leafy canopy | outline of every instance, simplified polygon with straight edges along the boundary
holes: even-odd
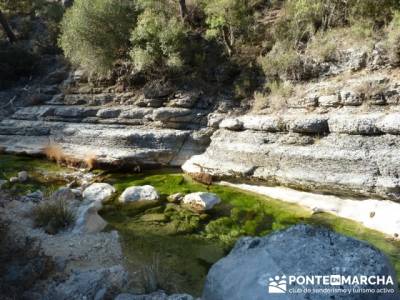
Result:
[[[90,72],[103,74],[110,70],[113,64],[120,58],[124,58],[129,50],[130,45],[129,38],[130,32],[136,23],[137,15],[137,10],[132,0],[75,0],[73,7],[67,11],[63,19],[61,29],[61,35],[59,43],[64,52],[65,56],[70,59],[72,63],[83,67]]]

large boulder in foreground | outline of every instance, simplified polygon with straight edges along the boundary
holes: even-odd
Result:
[[[211,209],[217,204],[221,202],[220,198],[215,194],[214,193],[200,192],[195,192],[197,193],[192,193],[185,196],[182,201],[183,203],[188,205],[197,210],[207,210]]]
[[[288,229],[260,238],[245,237],[238,241],[230,254],[213,265],[208,274],[203,292],[202,300],[235,300],[250,299],[254,300],[293,299],[326,300],[331,299],[362,300],[391,300],[400,299],[395,273],[387,258],[381,252],[365,243],[336,233],[326,229],[313,227],[308,225],[297,225]],[[357,293],[352,289],[374,289],[375,293],[363,291]],[[334,289],[349,289],[352,294],[345,294]],[[385,283],[374,285],[378,278],[384,278]],[[307,277],[314,280],[314,285],[303,281]],[[326,290],[326,294],[315,290],[320,288]],[[317,282],[318,275],[327,277],[320,278],[321,282]],[[349,277],[353,284],[345,282]],[[363,275],[368,281],[363,283]],[[376,292],[381,288],[387,291]],[[335,281],[339,278],[341,282]]]
[[[155,188],[153,186],[147,185],[143,185],[145,186],[133,186],[126,189],[124,191],[120,196],[119,198],[119,202],[126,203],[140,201],[155,201],[159,199],[159,195]]]

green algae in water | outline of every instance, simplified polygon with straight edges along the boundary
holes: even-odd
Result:
[[[356,222],[325,213],[313,215],[298,205],[287,203],[230,187],[218,186],[207,186],[197,183],[175,170],[157,170],[140,174],[108,174],[104,180],[113,184],[119,193],[129,186],[149,184],[157,188],[163,198],[177,192],[187,193],[201,191],[209,191],[218,194],[223,202],[204,219],[199,219],[199,223],[184,234],[178,233],[169,225],[173,222],[152,222],[140,220],[140,216],[163,213],[168,204],[162,202],[160,211],[160,203],[144,203],[137,205],[121,205],[114,200],[102,211],[102,215],[109,223],[111,228],[117,229],[121,233],[123,250],[128,268],[135,274],[145,265],[151,264],[156,257],[160,262],[161,271],[160,287],[172,292],[187,292],[194,295],[201,295],[205,277],[212,264],[227,254],[234,242],[242,235],[263,235],[299,223],[307,223],[328,227],[340,233],[368,242],[384,252],[391,259],[400,280],[400,242],[391,239],[376,231],[368,229]],[[10,185],[11,190],[17,194],[22,194],[39,189],[50,193],[66,183],[62,181],[50,181],[62,173],[67,173],[73,171],[44,159],[11,155],[0,155],[0,179],[6,179],[17,175],[18,171],[27,170],[32,178],[28,183]],[[179,218],[191,217],[192,214],[184,212]],[[42,174],[49,174],[48,178]]]
[[[61,166],[53,162],[43,159],[17,155],[5,155],[0,155],[0,179],[8,180],[10,177],[17,176],[17,172],[24,170],[28,172],[29,176],[29,180],[24,183],[15,183],[13,184],[7,183],[4,188],[8,189],[13,194],[20,195],[40,190],[48,194],[55,191],[59,187],[66,184],[65,180],[61,179],[58,175],[64,173],[72,172],[72,170]]]
[[[146,215],[146,211],[152,214],[159,214],[169,204],[161,203],[164,208],[160,210],[160,203],[150,203],[135,205],[120,205],[115,200],[100,213],[109,223],[111,228],[117,229],[121,234],[128,267],[134,272],[146,264],[151,264],[156,256],[163,268],[160,287],[170,292],[186,292],[197,296],[201,295],[205,277],[210,266],[228,253],[233,244],[242,235],[264,235],[289,226],[300,223],[307,223],[328,227],[340,233],[368,242],[384,252],[391,260],[399,277],[400,273],[400,242],[391,240],[379,232],[367,229],[356,222],[331,215],[326,213],[314,215],[309,211],[297,205],[276,200],[253,193],[229,187],[215,185],[209,187],[195,182],[186,176],[176,172],[162,171],[131,175],[121,174],[110,174],[106,181],[113,184],[119,193],[129,186],[150,184],[155,187],[165,199],[167,195],[180,192],[185,193],[201,191],[209,191],[218,194],[222,201],[209,215],[207,221],[200,221],[196,229],[185,234],[178,234],[171,229],[168,222],[142,222],[141,216]]]

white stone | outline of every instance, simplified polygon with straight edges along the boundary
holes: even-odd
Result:
[[[84,200],[86,200],[90,202],[98,202],[103,203],[111,198],[111,197],[115,192],[115,188],[110,185],[111,184],[103,183],[93,183],[88,187],[84,190],[83,195]]]
[[[227,118],[229,119],[225,119],[220,123],[219,127],[221,128],[225,128],[226,129],[235,131],[240,130],[243,128],[243,123],[239,120],[235,118]]]
[[[27,181],[28,179],[28,173],[25,171],[19,171],[17,177],[18,177],[18,181],[22,183]]]
[[[155,188],[153,186],[147,185],[143,185],[145,186],[133,186],[126,189],[124,191],[119,198],[119,202],[126,203],[126,202],[145,201],[152,201],[157,200],[159,199],[159,195]]]
[[[221,202],[220,198],[215,194],[214,193],[200,192],[195,192],[197,193],[192,193],[187,195],[184,197],[182,202],[189,205],[199,209],[202,210],[207,210],[211,209],[217,204]]]

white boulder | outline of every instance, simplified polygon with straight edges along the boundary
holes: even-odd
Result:
[[[115,188],[109,184],[105,183],[93,183],[88,187],[84,190],[82,195],[85,201],[92,202],[98,202],[103,203],[111,198],[111,197],[115,192]]]
[[[183,203],[191,206],[199,210],[207,210],[211,209],[217,204],[221,202],[220,198],[215,194],[214,193],[200,192],[195,192],[197,193],[193,193],[186,195],[183,199]]]
[[[147,185],[143,185],[145,186],[133,186],[126,189],[124,191],[119,198],[119,202],[125,203],[129,202],[142,201],[152,201],[157,200],[159,199],[159,195],[155,188],[153,186]]]
[[[22,183],[27,181],[28,179],[28,173],[25,171],[19,171],[17,177],[18,177],[18,181]]]

